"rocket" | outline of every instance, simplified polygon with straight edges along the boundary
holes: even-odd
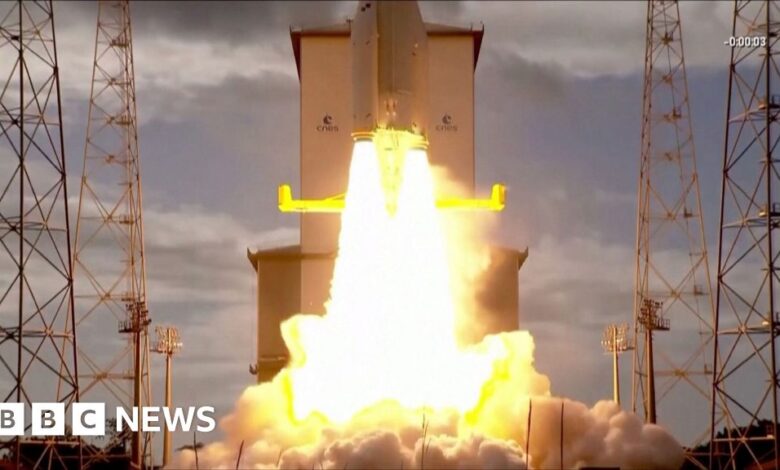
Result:
[[[416,1],[360,1],[351,28],[353,88],[353,136],[357,139],[371,136],[376,130],[385,129],[408,132],[426,138],[428,123],[427,111],[428,63],[427,32]]]
[[[380,164],[381,183],[386,195],[388,211],[393,213],[401,182],[404,166],[409,157],[418,160],[427,159],[428,141],[428,95],[429,73],[427,31],[416,1],[376,1],[367,0],[359,2],[357,11],[351,24],[353,115],[353,158],[376,158]],[[294,199],[290,185],[280,185],[278,189],[278,207],[283,212],[339,213],[345,209],[344,193],[322,199]],[[505,203],[505,187],[494,183],[490,199],[466,199],[458,197],[441,197],[436,200],[436,207],[441,210],[473,210],[502,211]]]

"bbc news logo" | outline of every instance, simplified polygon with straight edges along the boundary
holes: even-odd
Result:
[[[127,427],[130,431],[155,432],[162,431],[166,427],[172,431],[181,431],[188,432],[194,427],[198,432],[207,433],[215,429],[214,407],[208,406],[196,407],[192,406],[187,408],[149,407],[133,407],[130,413],[120,406],[116,408],[114,416],[116,432],[123,432]],[[77,436],[104,436],[106,432],[106,406],[102,403],[77,402],[70,405],[70,434]],[[66,432],[66,416],[64,403],[32,403],[29,417],[31,426],[30,431],[32,436],[64,436]],[[24,403],[0,403],[0,436],[21,436],[25,434],[26,420]]]

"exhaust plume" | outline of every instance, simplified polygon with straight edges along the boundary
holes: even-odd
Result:
[[[645,424],[610,401],[601,401],[591,408],[579,402],[552,396],[548,378],[534,369],[534,340],[526,330],[490,335],[475,345],[459,346],[456,328],[456,301],[465,297],[463,289],[473,289],[454,268],[468,270],[474,268],[452,260],[455,254],[481,259],[477,243],[456,243],[464,237],[447,237],[434,198],[434,181],[425,151],[405,145],[403,134],[395,135],[394,157],[388,159],[387,149],[366,139],[355,143],[336,262],[325,316],[299,314],[283,323],[281,332],[290,352],[290,363],[270,382],[249,387],[242,393],[233,411],[219,423],[227,437],[198,451],[199,465],[211,468],[234,468],[239,447],[243,441],[242,468],[328,469],[449,468],[514,469],[596,466],[678,469],[684,459],[681,447],[661,426]],[[174,468],[195,468],[194,451],[179,451]],[[394,167],[401,168],[396,184],[387,184],[383,163],[394,158]]]

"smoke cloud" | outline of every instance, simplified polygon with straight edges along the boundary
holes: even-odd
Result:
[[[647,424],[610,401],[601,401],[592,406],[553,395],[549,379],[534,368],[534,340],[528,331],[503,332],[456,345],[456,316],[480,319],[479,304],[470,300],[490,262],[480,237],[484,230],[467,217],[454,217],[443,223],[434,205],[433,178],[424,152],[407,152],[395,217],[387,214],[385,197],[380,191],[377,151],[373,144],[364,142],[355,145],[329,304],[325,317],[299,314],[282,323],[282,333],[291,355],[289,365],[270,382],[246,388],[231,413],[220,422],[226,438],[198,450],[197,463],[201,468],[235,468],[241,447],[241,468],[322,469],[507,469],[576,468],[588,466],[653,469],[679,469],[684,457],[680,444],[660,426]],[[196,468],[196,454],[192,449],[178,452],[173,468]],[[437,180],[439,188],[452,187]]]
[[[314,413],[302,420],[295,419],[289,393],[289,375],[284,370],[271,382],[249,387],[239,399],[233,412],[219,423],[227,435],[223,441],[210,444],[197,451],[200,468],[235,468],[239,448],[243,442],[242,468],[273,469],[389,469],[393,468],[486,469],[560,468],[562,453],[564,469],[587,466],[612,466],[627,469],[678,469],[683,461],[682,447],[660,426],[643,423],[637,416],[621,409],[612,401],[600,401],[591,408],[580,402],[551,396],[547,377],[533,370],[533,340],[528,332],[518,331],[488,337],[476,347],[489,348],[502,344],[509,348],[509,355],[495,363],[493,377],[485,384],[482,400],[474,410],[463,414],[451,409],[425,408],[410,410],[391,400],[378,403],[357,413],[347,423],[335,424]],[[173,468],[195,468],[195,454],[191,449],[178,452]],[[531,434],[528,442],[529,402],[531,406]],[[561,448],[561,408],[563,412],[563,444]],[[527,446],[531,459],[524,453]]]

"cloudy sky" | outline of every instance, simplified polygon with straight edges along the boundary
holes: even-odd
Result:
[[[274,188],[281,182],[298,180],[298,83],[288,30],[289,26],[342,22],[355,9],[355,2],[245,3],[138,2],[132,5],[150,304],[154,322],[179,325],[185,346],[175,363],[177,404],[214,404],[223,415],[252,379],[246,368],[253,359],[255,299],[253,272],[246,258],[246,247],[266,247],[297,241],[297,219],[277,213]],[[644,45],[645,3],[430,2],[420,4],[425,20],[463,25],[484,23],[485,37],[476,76],[476,129],[478,186],[483,189],[499,179],[509,186],[508,204],[496,242],[530,249],[530,257],[521,272],[521,324],[537,337],[537,368],[551,377],[554,392],[590,403],[611,396],[610,362],[599,344],[604,323],[630,319]],[[722,44],[730,33],[731,3],[684,2],[681,7],[696,146],[709,245],[714,243],[729,49]],[[81,168],[96,14],[95,4],[65,2],[56,4],[58,48],[62,73],[67,157],[70,171]],[[159,394],[161,369],[156,367],[154,388]],[[190,441],[192,436],[177,436],[177,446]]]

